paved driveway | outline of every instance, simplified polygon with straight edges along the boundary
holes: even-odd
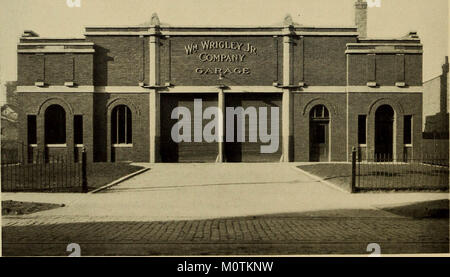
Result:
[[[4,255],[16,255],[36,253],[44,255],[65,255],[65,245],[69,242],[79,242],[89,255],[210,254],[315,254],[338,253],[365,253],[365,246],[371,242],[383,242],[384,253],[448,252],[448,220],[434,219],[418,220],[399,216],[380,210],[379,207],[415,202],[449,198],[446,193],[373,193],[349,194],[315,180],[301,172],[290,164],[156,164],[148,171],[101,193],[91,194],[46,194],[32,193],[2,194],[3,200],[33,201],[38,202],[65,203],[65,207],[24,216],[3,217]]]

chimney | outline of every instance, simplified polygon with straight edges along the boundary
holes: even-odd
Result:
[[[358,0],[355,4],[355,24],[357,27],[359,35],[359,37],[363,38],[367,37],[367,11],[368,3],[363,0]]]
[[[445,62],[442,66],[443,73],[444,75],[449,73],[449,59],[447,55],[445,58]]]

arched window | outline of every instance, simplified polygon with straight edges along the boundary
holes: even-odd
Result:
[[[63,107],[55,104],[48,107],[45,112],[45,144],[66,144],[66,113]]]
[[[317,105],[311,110],[310,115],[310,119],[313,120],[325,120],[329,119],[329,113],[327,108],[323,105]]]
[[[111,128],[112,144],[132,144],[132,114],[130,109],[125,105],[118,105],[112,110],[111,119]]]

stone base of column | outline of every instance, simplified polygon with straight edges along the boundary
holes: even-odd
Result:
[[[157,137],[153,137],[151,138],[150,153],[150,163],[156,163],[161,162],[160,143],[160,138],[159,136]]]

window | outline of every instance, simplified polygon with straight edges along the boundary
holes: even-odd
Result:
[[[75,115],[74,118],[74,141],[75,145],[82,144],[83,144],[83,116],[81,115]]]
[[[33,144],[37,144],[37,131],[36,115],[28,115],[27,117],[28,139],[28,143],[29,145]]]
[[[407,145],[411,145],[412,143],[412,117],[411,115],[408,115],[404,116],[404,144]]]
[[[117,105],[113,110],[111,116],[111,128],[112,144],[132,144],[132,117],[131,110],[125,105]]]
[[[367,119],[366,121],[367,116],[365,115],[358,115],[358,144],[360,145],[364,145],[367,143],[366,138],[366,125]]]
[[[317,105],[312,109],[310,113],[310,117],[312,120],[329,119],[329,113],[327,108],[323,105]]]
[[[66,115],[65,111],[61,106],[57,105],[51,105],[46,109],[45,114],[45,144],[66,144]]]

